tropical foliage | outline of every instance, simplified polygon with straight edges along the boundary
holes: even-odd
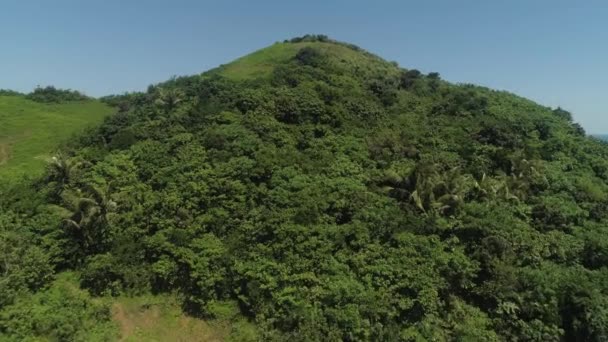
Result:
[[[442,81],[438,74],[402,69],[371,54],[320,36],[309,36],[263,50],[268,59],[241,60],[202,75],[177,78],[149,88],[147,92],[107,98],[119,111],[94,131],[74,141],[51,161],[44,179],[5,190],[2,219],[3,252],[2,281],[10,295],[2,298],[1,317],[19,317],[18,299],[46,287],[55,270],[78,269],[82,286],[95,295],[178,292],[184,309],[191,314],[211,318],[246,319],[258,326],[246,338],[264,340],[425,341],[496,341],[602,341],[608,339],[608,146],[588,137],[565,110],[546,108],[514,95],[471,85],[455,85]],[[244,64],[264,70],[260,77],[239,73]],[[2,334],[23,334],[10,326],[0,324]]]

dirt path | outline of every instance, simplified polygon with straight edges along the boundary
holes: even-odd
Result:
[[[128,318],[126,313],[123,307],[120,303],[115,303],[112,307],[112,315],[114,320],[118,323],[120,330],[120,341],[127,341],[125,340],[134,333],[135,327],[132,320]]]

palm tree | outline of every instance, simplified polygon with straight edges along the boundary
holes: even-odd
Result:
[[[479,181],[474,181],[474,188],[476,192],[476,197],[479,199],[489,201],[493,201],[497,199],[502,199],[508,201],[519,201],[518,197],[512,194],[509,188],[509,176],[503,176],[500,178],[495,178],[489,177],[484,173]]]
[[[75,174],[82,164],[82,163],[69,158],[63,153],[59,152],[54,156],[51,159],[48,166],[49,168],[49,180],[56,182],[61,185],[62,188],[69,184],[73,178]]]
[[[70,212],[69,218],[63,220],[64,226],[70,233],[75,235],[83,248],[83,253],[92,249],[99,249],[107,237],[107,215],[116,209],[116,203],[110,199],[110,185],[103,188],[92,186],[87,186],[84,192],[81,189],[66,191],[62,194],[64,208]]]
[[[415,187],[410,197],[416,206],[424,213],[436,213],[444,215],[454,214],[452,213],[463,204],[466,196],[475,185],[470,175],[462,175],[457,167],[442,173],[437,172],[438,167],[435,165],[421,165],[415,172],[416,176]]]
[[[535,187],[547,185],[547,178],[538,171],[539,164],[533,161],[529,161],[523,158],[512,161],[511,174],[504,177],[511,194],[522,200],[525,200]]]
[[[158,90],[157,97],[155,101],[155,104],[163,108],[166,114],[170,112],[177,107],[178,104],[182,102],[185,96],[184,92],[180,89],[176,88],[159,88]]]
[[[441,175],[441,179],[436,188],[437,199],[433,205],[436,210],[443,214],[453,213],[456,209],[464,204],[465,198],[474,186],[473,178],[469,174],[464,175],[460,174],[459,168],[455,167]]]

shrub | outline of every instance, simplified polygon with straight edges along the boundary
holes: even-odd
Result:
[[[68,102],[85,101],[91,99],[78,91],[58,89],[53,86],[48,86],[46,87],[38,87],[32,92],[26,95],[28,99],[36,102],[47,103],[57,103]]]
[[[403,89],[409,89],[415,84],[416,80],[420,79],[422,77],[422,73],[418,70],[414,69],[406,71],[404,71],[401,76],[400,83],[400,84]]]

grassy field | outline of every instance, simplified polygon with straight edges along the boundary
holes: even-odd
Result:
[[[21,97],[13,96],[0,96],[0,180],[8,179],[25,174],[32,176],[38,175],[43,169],[46,161],[59,145],[64,141],[89,126],[100,123],[104,117],[112,113],[113,109],[97,101],[91,101],[60,104],[44,104],[31,101]]]
[[[269,75],[276,65],[283,63],[293,57],[301,47],[294,44],[277,43],[240,58],[217,69],[222,75],[232,79],[238,80],[254,78],[262,76]]]
[[[119,329],[119,341],[131,342],[142,341],[166,341],[170,342],[189,341],[203,341],[214,342],[225,341],[230,333],[229,325],[215,321],[207,321],[187,316],[181,310],[175,299],[170,296],[144,296],[142,297],[124,297],[116,299],[112,305],[113,320]]]
[[[118,341],[129,342],[230,342],[253,342],[259,340],[257,329],[253,324],[240,317],[233,317],[229,319],[221,319],[205,320],[189,316],[183,312],[177,300],[173,295],[167,294],[163,295],[148,295],[136,297],[127,297],[109,298],[103,299],[112,306],[112,319],[118,330]]]

